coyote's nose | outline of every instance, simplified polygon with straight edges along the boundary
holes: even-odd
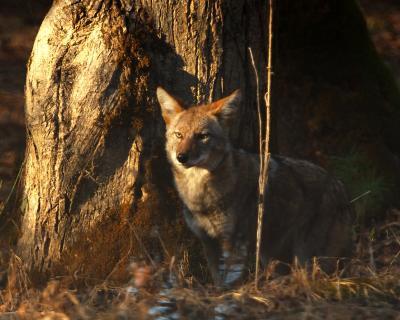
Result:
[[[188,155],[184,153],[179,153],[177,156],[177,160],[181,163],[183,164],[187,162],[188,160]]]

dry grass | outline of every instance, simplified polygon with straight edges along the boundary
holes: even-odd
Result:
[[[132,277],[129,283],[119,286],[107,281],[96,286],[77,289],[73,279],[50,280],[43,289],[33,288],[19,258],[12,253],[8,263],[8,282],[0,296],[0,319],[249,319],[263,319],[267,316],[273,319],[377,319],[399,319],[400,309],[400,211],[393,210],[387,221],[374,229],[362,232],[358,237],[358,242],[355,259],[345,262],[345,269],[338,268],[332,275],[322,272],[316,260],[307,270],[295,264],[291,266],[291,272],[284,276],[279,276],[274,272],[278,263],[271,263],[260,282],[257,291],[251,281],[236,289],[223,291],[200,283],[188,273],[188,262],[184,260],[176,262],[172,257],[169,264],[160,265],[156,268],[144,262],[130,264],[130,272]]]

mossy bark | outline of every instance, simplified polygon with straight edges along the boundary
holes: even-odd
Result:
[[[258,69],[261,93],[265,91],[267,35],[267,7],[265,1],[159,1],[87,0],[73,1],[57,0],[47,15],[38,34],[28,66],[26,89],[26,107],[28,134],[24,185],[22,235],[18,245],[18,252],[32,271],[43,275],[72,274],[84,277],[104,278],[116,265],[122,268],[130,256],[139,255],[144,246],[152,256],[162,256],[156,227],[171,251],[187,241],[188,234],[179,213],[179,205],[164,152],[163,126],[155,96],[155,87],[160,85],[190,104],[219,98],[240,87],[245,98],[239,121],[231,133],[235,145],[257,151],[256,85],[247,47],[252,47]],[[391,155],[400,151],[394,119],[400,109],[399,96],[376,54],[367,35],[364,22],[358,8],[353,1],[286,1],[276,1],[274,32],[274,69],[272,101],[273,151],[323,161],[330,154],[343,151],[372,137],[371,143],[389,149]]]

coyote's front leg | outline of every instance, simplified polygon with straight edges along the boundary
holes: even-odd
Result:
[[[204,252],[213,281],[216,286],[220,286],[223,285],[223,273],[220,269],[220,263],[221,251],[220,246],[218,240],[212,238],[208,236],[202,237],[202,243]]]
[[[204,234],[201,238],[206,258],[213,281],[216,286],[220,286],[228,288],[233,286],[243,279],[246,269],[246,264],[248,253],[248,247],[245,241],[237,241],[234,246],[231,245],[231,241],[225,240],[219,241]]]
[[[208,265],[213,281],[216,286],[220,286],[228,288],[240,281],[244,276],[246,267],[247,251],[247,246],[243,243],[234,249],[223,243],[222,245],[215,239],[208,237],[202,239],[203,246]]]
[[[242,280],[246,270],[246,264],[248,253],[247,246],[245,242],[237,242],[234,247],[233,247],[229,241],[225,240],[222,244],[222,253],[220,257],[219,264],[219,270],[222,277],[222,284],[226,287],[230,287],[235,284]]]

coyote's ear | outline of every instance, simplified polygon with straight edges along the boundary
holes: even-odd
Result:
[[[156,94],[161,107],[162,113],[163,118],[166,125],[168,125],[171,120],[179,113],[183,111],[183,109],[178,101],[168,93],[162,88],[161,87],[157,87]]]
[[[239,110],[241,99],[241,94],[239,89],[228,96],[212,103],[209,106],[209,112],[217,117],[224,122],[229,120],[235,117]]]

